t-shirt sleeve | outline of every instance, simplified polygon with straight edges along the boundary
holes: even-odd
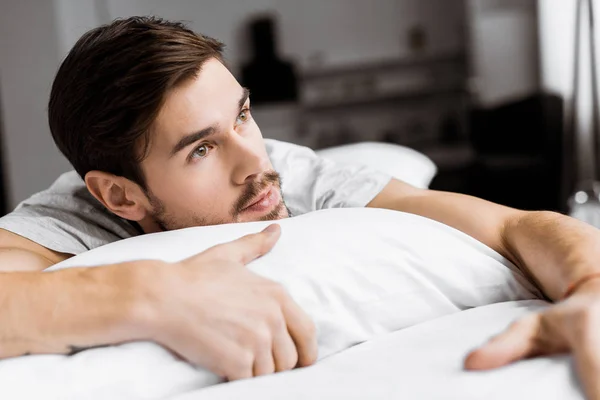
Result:
[[[138,234],[136,229],[127,222],[110,213],[88,193],[85,186],[75,173],[71,172],[63,175],[48,189],[36,194],[19,204],[15,210],[0,219],[0,228],[7,230],[26,238],[54,251],[75,255],[111,242]]]
[[[287,206],[293,215],[303,214],[312,211],[329,208],[365,207],[390,181],[392,176],[363,165],[338,164],[332,161],[321,158],[314,151],[309,148],[279,141],[267,139],[265,141],[268,153],[275,170],[280,173],[282,180],[282,192]]]

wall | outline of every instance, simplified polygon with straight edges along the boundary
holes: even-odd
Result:
[[[69,169],[69,165],[56,148],[51,138],[46,117],[46,110],[51,84],[60,59],[57,22],[55,16],[54,2],[47,1],[0,0],[0,91],[3,119],[2,155],[8,188],[8,207],[13,208],[17,202],[46,187],[61,173]]]
[[[458,1],[434,0],[302,0],[203,0],[0,0],[0,92],[4,118],[3,137],[4,158],[9,186],[9,207],[14,207],[19,201],[46,187],[62,172],[71,168],[55,147],[48,129],[46,113],[47,100],[53,78],[61,60],[80,36],[89,29],[118,17],[145,14],[155,14],[166,18],[191,21],[191,28],[218,38],[228,44],[227,55],[235,73],[242,61],[248,57],[245,38],[244,22],[253,13],[275,10],[280,18],[280,48],[285,50],[284,54],[304,67],[311,66],[315,59],[321,59],[325,66],[407,56],[409,52],[406,30],[418,22],[429,31],[429,53],[445,53],[457,51],[463,46],[462,27],[463,9],[456,6]]]
[[[470,55],[470,64],[473,81],[473,100],[483,107],[492,107],[523,98],[537,92],[539,87],[538,40],[536,6],[536,0],[468,0],[468,10]]]
[[[55,8],[55,16],[58,28],[58,33],[59,47],[61,58],[65,56],[83,33],[97,26],[102,22],[109,19],[107,12],[106,5],[104,0],[54,0]]]
[[[406,30],[414,24],[419,23],[425,25],[429,34],[430,51],[434,53],[452,52],[464,46],[461,28],[463,8],[456,6],[462,2],[441,0],[378,0],[374,1],[354,0],[255,0],[242,2],[235,0],[205,1],[182,0],[166,2],[158,0],[106,0],[111,18],[145,14],[154,14],[170,19],[191,21],[192,28],[199,32],[215,37],[228,45],[228,57],[234,68],[247,57],[244,24],[251,14],[274,10],[279,17],[280,47],[285,55],[293,58],[303,67],[310,66],[313,59],[318,58],[328,65],[343,64],[394,57],[404,57],[410,54],[406,41]]]

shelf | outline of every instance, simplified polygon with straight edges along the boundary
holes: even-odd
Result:
[[[366,70],[377,72],[386,70],[429,67],[435,65],[445,64],[466,65],[466,54],[461,52],[449,54],[417,56],[409,58],[399,59],[401,58],[381,60],[379,62],[359,63],[350,65],[328,66],[307,69],[302,72],[300,78],[303,80],[313,80],[332,77],[336,77],[340,75],[362,74]]]
[[[333,111],[353,107],[361,107],[373,105],[379,106],[383,102],[395,103],[399,102],[428,100],[434,98],[445,95],[467,95],[466,87],[462,86],[455,86],[446,88],[435,88],[420,90],[416,90],[385,94],[366,97],[355,98],[355,99],[350,98],[339,101],[331,102],[324,101],[320,103],[303,105],[301,103],[301,109],[306,112]]]

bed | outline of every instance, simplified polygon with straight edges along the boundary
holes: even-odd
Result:
[[[504,328],[513,320],[529,312],[541,309],[547,305],[541,301],[532,300],[528,301],[510,301],[476,308],[436,319],[363,343],[324,360],[310,368],[287,373],[231,383],[194,391],[175,397],[177,400],[208,399],[325,399],[515,399],[583,399],[567,356],[549,357],[529,360],[491,372],[465,372],[462,368],[462,361],[467,352]]]
[[[404,398],[409,399],[582,399],[583,395],[572,368],[570,356],[565,355],[528,360],[490,372],[463,371],[462,363],[466,354],[522,315],[548,306],[541,294],[513,264],[488,247],[457,230],[429,219],[410,214],[386,210],[357,208],[323,210],[280,221],[282,232],[280,240],[270,253],[248,265],[252,271],[281,283],[295,300],[316,322],[320,357],[314,366],[263,377],[227,383],[208,371],[191,365],[153,342],[137,342],[87,350],[72,356],[54,355],[34,355],[0,361],[0,399],[177,399],[315,399],[319,398],[362,399]],[[217,244],[263,229],[267,221],[241,224],[199,227],[136,237],[97,248],[54,266],[50,270],[80,266],[89,267],[143,257],[177,261]]]

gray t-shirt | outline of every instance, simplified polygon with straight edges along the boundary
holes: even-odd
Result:
[[[15,210],[0,219],[0,227],[24,237],[52,250],[70,254],[77,254],[122,239],[138,235],[142,233],[134,224],[111,213],[90,194],[82,180],[74,170],[60,176],[49,189],[36,194],[19,204]],[[274,168],[282,176],[282,190],[284,199],[293,216],[325,208],[362,207],[369,203],[384,187],[391,180],[390,176],[363,166],[339,165],[319,157],[309,148],[265,138],[266,148]]]

